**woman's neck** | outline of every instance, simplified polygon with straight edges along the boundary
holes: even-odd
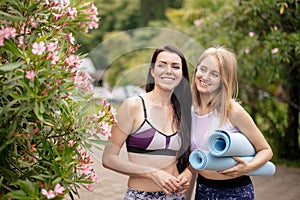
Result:
[[[201,105],[197,105],[196,110],[195,109],[196,114],[200,115],[204,115],[208,114],[212,111],[210,103],[211,103],[210,95],[202,94],[204,95],[200,94],[200,97]]]
[[[159,106],[163,107],[167,105],[167,106],[171,104],[171,97],[172,93],[173,92],[169,91],[156,90],[155,89],[153,90],[152,91],[148,93],[149,100],[154,104],[158,106]]]

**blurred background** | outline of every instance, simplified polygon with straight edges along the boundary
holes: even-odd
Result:
[[[85,61],[84,66],[95,80],[95,94],[106,98],[116,107],[127,97],[143,93],[143,86],[146,81],[146,75],[154,48],[154,44],[164,45],[164,41],[177,41],[177,38],[186,38],[176,46],[188,57],[190,73],[194,70],[195,64],[203,49],[214,45],[225,46],[234,50],[238,58],[239,92],[238,97],[254,119],[272,147],[274,154],[272,161],[278,164],[300,167],[299,135],[300,77],[300,4],[298,0],[216,0],[212,1],[204,0],[162,0],[158,1],[148,0],[94,0],[95,4],[98,9],[100,20],[98,29],[92,31],[91,36],[81,35],[74,36],[81,45],[80,52],[89,55]],[[195,49],[189,42],[199,45]],[[177,34],[182,36],[171,38]]]

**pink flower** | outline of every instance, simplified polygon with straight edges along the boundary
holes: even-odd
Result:
[[[109,136],[110,138],[111,136],[111,129],[109,125],[107,123],[103,122],[100,124],[101,131],[102,129],[102,134],[105,135]]]
[[[64,190],[65,190],[63,186],[61,186],[58,182],[55,186],[54,191],[55,194],[64,194]]]
[[[89,179],[93,181],[94,183],[98,183],[98,181],[99,183],[98,178],[96,174],[92,174]]]
[[[255,36],[255,32],[249,32],[249,36],[252,37],[254,37]]]
[[[44,189],[42,189],[42,194],[46,196],[47,199],[51,199],[55,198],[55,194],[54,191],[50,190],[48,191]]]
[[[70,4],[70,0],[62,0],[61,2],[61,6],[64,7],[68,6]]]
[[[68,7],[66,10],[66,15],[67,15],[69,19],[75,19],[77,15],[77,11],[76,8],[74,8]]]
[[[65,63],[69,65],[70,68],[76,68],[80,67],[80,66],[82,63],[83,62],[78,55],[70,55],[67,59],[66,57]]]
[[[0,33],[0,46],[4,46],[4,38]]]
[[[244,49],[245,54],[249,54],[250,50],[251,49],[248,48]]]
[[[200,27],[204,24],[204,20],[202,19],[196,19],[198,20],[194,20],[194,22],[193,22],[195,26]]]
[[[92,192],[94,187],[93,184],[87,184],[89,185],[85,185],[85,187],[87,190]]]
[[[72,33],[68,34],[67,35],[67,39],[70,43],[74,45],[75,43],[75,39],[72,34]]]
[[[69,140],[68,143],[69,147],[73,147],[76,142],[72,140]]]
[[[62,18],[63,16],[63,14],[52,13],[54,21],[56,21]]]
[[[16,36],[16,29],[12,27],[2,27],[0,31],[0,46],[4,46],[4,39],[9,39],[11,37],[15,38]]]
[[[32,53],[35,54],[40,55],[46,50],[45,43],[43,42],[38,42],[40,43],[34,42],[32,46],[33,47],[32,49]]]
[[[274,54],[278,53],[279,52],[279,48],[275,48],[273,49],[272,49],[271,53]]]
[[[24,43],[24,38],[25,37],[21,36],[18,38],[18,42],[17,43],[18,47],[21,47]]]
[[[59,60],[58,51],[54,51],[52,52],[51,52],[48,54],[47,59],[51,59],[51,64],[55,64],[54,65],[58,63]]]
[[[47,51],[52,52],[54,52],[57,48],[58,44],[57,40],[56,42],[49,42],[47,46]]]
[[[23,24],[21,25],[21,29],[20,33],[23,34],[30,34],[31,32],[31,31],[30,27],[25,26],[25,24]]]
[[[83,165],[82,169],[82,173],[85,175],[89,175],[92,174],[93,170],[93,167],[92,167],[88,165]]]
[[[34,80],[35,74],[33,70],[29,71],[28,71],[25,76],[25,78],[29,79],[32,83]]]
[[[8,28],[6,28],[2,27],[1,32],[1,36],[2,34],[5,39],[9,39],[10,35],[10,32]]]

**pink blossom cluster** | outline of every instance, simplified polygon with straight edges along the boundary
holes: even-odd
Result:
[[[64,194],[64,190],[65,190],[63,186],[62,186],[58,183],[57,183],[54,188],[54,190],[50,190],[42,189],[41,193],[45,196],[46,196],[47,199],[52,199],[59,196],[59,195],[63,195]]]
[[[25,77],[26,78],[30,80],[32,83],[34,81],[35,73],[32,69],[31,71],[27,71]]]
[[[70,55],[70,56],[66,58],[65,63],[69,69],[78,68],[80,67],[83,61],[82,61],[78,55]],[[80,75],[82,74],[77,75],[77,72],[75,76],[75,77],[78,76],[79,76],[78,79],[84,78],[82,77],[80,76],[89,76],[87,75]],[[91,79],[90,77],[89,79]]]
[[[49,6],[51,11],[52,11],[53,17],[54,22],[56,22],[64,16],[67,16],[68,19],[73,20],[79,15],[78,11],[76,7],[68,7],[70,2],[68,1],[70,0],[61,0],[63,1],[55,0],[51,1],[47,0],[45,5]],[[83,3],[83,7],[87,7],[87,9],[83,9],[83,13],[88,16],[89,21],[85,22],[79,21],[79,27],[83,28],[84,32],[86,32],[86,33],[91,29],[97,29],[99,20],[98,15],[98,11],[96,7],[93,3],[89,2]]]
[[[104,99],[105,100],[102,100],[103,105],[102,110],[99,111],[98,114],[94,114],[86,116],[86,126],[91,128],[89,128],[87,129],[87,133],[91,134],[91,135],[99,133],[103,134],[105,136],[111,137],[111,125],[116,123],[116,121],[115,114],[113,113],[111,105]]]
[[[93,4],[95,3],[87,2],[89,3],[85,3],[84,6],[88,6],[88,9],[84,10],[84,13],[87,15],[90,20],[89,22],[85,23],[80,22],[80,26],[86,30],[83,31],[87,33],[89,30],[90,29],[97,29],[98,27],[99,18],[96,16],[98,16],[98,12],[97,7]]]
[[[51,64],[55,65],[56,64],[59,62],[59,54],[58,49],[59,51],[58,42],[57,40],[56,40],[51,42],[51,41],[47,44],[44,42],[43,41],[39,42],[34,42],[32,45],[32,50],[31,50],[33,54],[39,55],[43,55],[44,53],[48,56],[46,58],[51,60]]]
[[[4,46],[4,41],[5,39],[14,38],[16,37],[16,29],[12,27],[1,27],[0,32],[0,46]]]
[[[82,70],[78,70],[75,72],[74,81],[74,85],[77,89],[81,89],[87,93],[88,94],[92,94],[94,90],[94,88],[92,84],[91,83],[92,79],[88,72]]]
[[[79,172],[79,176],[85,176],[85,179],[91,180],[94,183],[99,183],[97,175],[94,169],[94,168],[90,165],[94,163],[91,159],[90,155],[85,151],[81,148],[78,147],[77,149],[80,153],[80,160],[79,158],[80,163],[77,167],[77,169]],[[92,191],[93,191],[93,184],[85,184],[84,186],[87,190]]]

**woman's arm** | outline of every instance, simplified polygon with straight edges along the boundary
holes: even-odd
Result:
[[[175,191],[182,187],[180,185],[178,179],[171,174],[166,172],[163,170],[148,166],[133,163],[128,160],[122,159],[119,155],[122,148],[127,138],[130,133],[137,129],[140,124],[136,125],[136,117],[144,117],[139,115],[141,107],[140,103],[137,98],[135,99],[126,100],[120,107],[117,117],[117,124],[113,125],[111,133],[112,136],[108,139],[112,142],[112,144],[106,145],[104,150],[102,159],[102,163],[104,167],[110,169],[119,173],[133,177],[138,177],[149,178],[165,192],[171,195],[171,191]]]
[[[135,123],[136,119],[135,118],[138,113],[139,106],[139,102],[135,99],[128,99],[123,102],[118,111],[117,118],[117,123],[112,126],[111,135],[112,135],[109,139],[112,143],[105,146],[103,154],[102,161],[103,166],[110,169],[123,174],[131,176],[141,176],[146,177],[148,172],[152,172],[156,169],[146,166],[138,165],[121,158],[119,155],[122,148],[128,136],[135,128]]]
[[[233,126],[234,126],[247,137],[254,147],[256,151],[256,155],[252,161],[248,163],[237,157],[233,158],[240,163],[238,165],[227,170],[219,172],[225,175],[229,175],[238,176],[249,173],[251,171],[260,167],[272,158],[273,154],[272,150],[270,146],[261,132],[256,125],[252,118],[241,105],[235,102],[232,102],[232,108],[230,120]]]

